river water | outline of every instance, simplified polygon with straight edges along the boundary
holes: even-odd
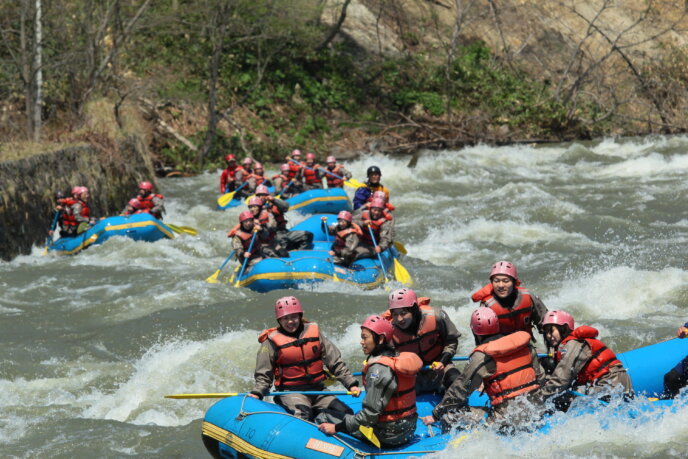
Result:
[[[0,266],[0,457],[208,457],[200,439],[201,419],[212,400],[164,400],[164,394],[242,391],[250,388],[259,331],[274,324],[274,300],[295,293],[303,302],[307,317],[320,323],[324,333],[336,343],[351,366],[359,370],[362,358],[357,338],[361,319],[386,308],[386,293],[381,289],[365,292],[348,285],[327,283],[312,291],[279,291],[263,294],[205,282],[230,251],[226,234],[240,211],[214,212],[219,172],[191,178],[161,180],[170,223],[198,228],[200,234],[145,244],[117,238],[72,257],[41,256],[42,248]],[[485,283],[490,265],[499,258],[515,261],[524,285],[540,296],[549,308],[572,311],[578,324],[594,325],[611,348],[620,352],[669,338],[688,317],[688,223],[687,212],[688,137],[651,137],[543,146],[471,147],[459,151],[427,152],[412,170],[407,167],[410,158],[366,157],[345,164],[361,180],[368,165],[379,165],[397,211],[397,236],[410,252],[402,261],[416,282],[415,290],[446,310],[463,333],[458,354],[467,355],[473,347],[467,321],[474,307],[469,295]],[[580,418],[546,436],[521,435],[509,440],[489,432],[472,435],[457,449],[445,451],[439,457],[505,455],[550,457],[683,456],[688,440],[687,408],[648,425],[627,424],[625,420]]]

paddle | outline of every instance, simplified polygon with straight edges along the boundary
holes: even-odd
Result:
[[[350,187],[355,188],[365,187],[366,185],[353,178],[348,180],[346,180],[341,176],[332,173],[326,170],[327,169],[317,168],[317,169],[325,172],[337,178],[344,180],[344,184]],[[306,169],[314,171],[315,169],[305,165],[299,162],[292,159],[288,160],[297,164]]]
[[[53,234],[57,226],[58,219],[61,212],[55,209],[54,211],[53,209],[53,217],[48,236],[47,236],[44,250],[43,255],[46,255],[48,248],[49,245],[51,245],[53,237]]]
[[[249,257],[245,257],[240,271],[235,284],[234,283],[234,287],[239,287],[240,281],[248,261]],[[254,228],[253,234],[249,245],[248,252],[251,253],[257,233],[257,229]]]
[[[165,223],[171,230],[179,234],[188,234],[192,236],[196,236],[198,234],[198,230],[195,229],[190,227],[184,226],[180,226],[168,223]]]
[[[245,396],[250,393],[245,392],[239,393],[216,393],[194,394],[179,394],[165,395],[165,398],[176,399],[191,399],[214,398],[224,398],[236,396]],[[277,391],[273,392],[269,392],[266,396],[276,396],[287,395],[297,393],[305,395],[352,395],[352,392],[344,391]]]
[[[374,433],[372,428],[373,427],[360,425],[359,427],[359,431],[375,446],[379,448],[381,447],[381,443],[377,437]]]
[[[389,282],[388,281],[386,269],[384,267],[381,257],[380,252],[379,254],[376,250],[376,254],[380,264],[380,266],[382,270],[384,275],[385,283]],[[371,226],[369,225],[368,224],[368,228],[375,250],[378,246]]]
[[[290,182],[284,187],[283,188],[280,192],[280,193],[275,196],[276,198],[280,199],[282,194],[290,187],[293,182],[292,181],[288,181]]]
[[[233,199],[235,194],[248,184],[248,180],[247,182],[242,183],[237,189],[231,192],[224,194],[217,199],[217,202],[220,207],[224,207]]]
[[[325,168],[316,168],[319,170],[334,177],[344,181],[345,185],[355,188],[365,187],[366,185],[355,179],[354,178],[346,179],[342,176],[333,173]]]
[[[215,273],[210,276],[206,279],[206,282],[213,283],[218,283],[217,279],[221,271],[234,254],[236,250],[232,250],[225,260],[223,262],[215,272]]]
[[[323,227],[327,243],[328,242],[329,244],[330,240],[329,229],[328,229],[326,217],[322,217],[321,223]],[[333,275],[333,281],[338,282],[339,280],[336,273],[336,269],[334,261],[334,259],[331,259],[332,263]]]
[[[394,245],[397,250],[402,254],[405,255],[408,253],[406,248],[405,247],[402,243],[398,241],[394,241]]]

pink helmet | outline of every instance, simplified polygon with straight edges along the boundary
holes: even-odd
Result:
[[[297,149],[294,149],[291,153],[291,157],[300,156],[301,156],[301,151]]]
[[[257,195],[261,194],[268,195],[269,193],[269,189],[267,186],[263,185],[260,185],[256,187],[255,194]]]
[[[79,188],[78,195],[80,195],[86,192],[89,192],[89,190],[88,188],[84,186],[80,186]]]
[[[71,194],[73,195],[77,195],[81,193],[81,190],[82,186],[73,186],[71,190]]]
[[[140,201],[138,199],[134,198],[132,198],[127,204],[135,209],[140,209],[141,205]]]
[[[352,216],[351,212],[344,210],[343,210],[339,212],[337,216],[337,219],[341,219],[345,220],[349,222],[352,222]]]
[[[138,188],[150,192],[152,192],[153,188],[153,186],[150,182],[146,181],[145,181],[138,183]]]
[[[386,206],[386,201],[382,199],[378,198],[376,198],[372,200],[370,204],[370,208],[377,208],[384,209]]]
[[[555,325],[567,325],[570,331],[574,330],[574,319],[572,315],[562,310],[555,310],[547,312],[543,320],[542,325],[554,324]]]
[[[290,314],[299,313],[303,313],[303,309],[301,303],[296,297],[292,296],[286,296],[277,300],[275,306],[275,311],[276,319],[280,319],[280,318]]]
[[[472,331],[475,335],[493,335],[499,333],[500,329],[499,322],[497,315],[490,307],[480,307],[474,311],[471,316],[470,326]]]
[[[263,167],[262,163],[256,161],[254,164],[254,170],[263,169]]]
[[[313,153],[307,153],[305,157],[307,161],[315,161],[315,154]]]
[[[326,163],[336,163],[336,158],[333,156],[327,156],[326,161]]]
[[[253,161],[250,157],[246,157],[242,162],[242,164],[247,165],[249,165],[253,163]]]
[[[249,207],[253,206],[257,206],[262,207],[264,204],[264,202],[262,198],[255,196],[253,197],[251,197],[248,201],[248,205]]]
[[[393,326],[390,321],[384,319],[378,315],[371,315],[362,323],[361,328],[365,328],[369,330],[378,335],[383,335],[385,338],[387,343],[391,343],[393,334]]]
[[[231,161],[235,161],[236,159],[235,155],[233,154],[227,154],[225,157],[225,159],[227,162]]]
[[[388,302],[388,306],[390,310],[395,309],[405,308],[409,308],[417,305],[417,296],[415,292],[411,289],[407,288],[401,288],[391,292],[389,296]]]
[[[374,191],[372,195],[372,199],[381,199],[385,201],[386,203],[387,199],[387,196],[385,192],[383,191]]]
[[[253,213],[249,210],[244,210],[246,211],[242,211],[239,215],[239,222],[242,223],[247,220],[251,220],[255,219]]]
[[[283,172],[289,172],[290,168],[288,164],[285,163],[280,166],[280,171]]]
[[[514,280],[518,280],[518,276],[516,266],[512,263],[508,261],[499,261],[493,265],[489,277],[490,279],[495,275],[503,274],[508,276],[514,279]]]

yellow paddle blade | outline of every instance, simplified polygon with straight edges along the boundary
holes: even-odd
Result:
[[[461,442],[467,438],[468,438],[468,435],[463,435],[449,442],[450,445],[455,448],[459,446]]]
[[[217,199],[217,202],[219,206],[224,207],[232,200],[234,196],[236,191],[235,191],[224,194]]]
[[[223,398],[235,396],[239,395],[241,393],[207,393],[205,394],[178,394],[166,395],[165,398],[176,399],[191,399],[212,398]]]
[[[405,267],[401,264],[397,258],[394,258],[394,273],[396,280],[404,285],[409,286],[413,285],[413,281],[409,273]]]
[[[185,226],[179,226],[180,229],[184,232],[190,235],[195,236],[198,234],[198,230],[191,227]]]
[[[363,183],[353,178],[350,179],[345,181],[344,180],[344,184],[350,187],[355,188],[365,187],[366,185]]]
[[[398,241],[394,241],[394,245],[398,252],[404,255],[405,255],[408,253],[406,248],[405,247],[402,243]]]
[[[381,445],[379,440],[375,434],[374,435],[373,429],[372,427],[360,425],[359,430],[374,446],[380,448]]]
[[[218,283],[218,277],[221,271],[220,269],[219,269],[215,271],[215,273],[210,276],[206,279],[206,282],[211,283]]]

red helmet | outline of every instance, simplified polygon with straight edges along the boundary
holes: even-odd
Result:
[[[387,196],[385,192],[383,191],[374,191],[372,195],[372,200],[377,199],[381,199],[385,201],[386,203],[387,199]]]
[[[140,201],[138,199],[134,198],[132,198],[127,204],[135,209],[140,209],[141,205]]]
[[[275,306],[275,311],[276,319],[279,319],[284,316],[296,313],[303,313],[303,309],[301,303],[296,297],[292,296],[286,296],[277,300]]]
[[[267,195],[270,193],[268,187],[264,185],[260,185],[256,187],[255,194],[258,195],[262,195],[260,194]]]
[[[401,288],[391,292],[389,296],[388,303],[389,310],[403,308],[408,308],[417,305],[417,296],[415,292],[411,289],[407,288]]]
[[[291,156],[293,157],[297,156],[301,156],[301,151],[297,149],[295,149],[291,152]]]
[[[518,280],[518,276],[516,266],[512,263],[508,261],[499,261],[493,265],[489,276],[490,280],[494,275],[504,274],[514,279],[515,281]]]
[[[264,204],[264,202],[262,198],[256,196],[252,196],[248,201],[248,205],[249,207],[253,206],[257,206],[262,207]]]
[[[236,159],[235,155],[233,154],[227,154],[225,157],[225,159],[227,162],[231,161],[235,161]]]
[[[251,220],[255,219],[253,213],[249,210],[244,210],[246,211],[242,211],[239,215],[239,222],[242,223],[247,220]]]
[[[263,169],[263,167],[262,163],[256,161],[254,164],[254,170]]]
[[[152,192],[153,188],[153,186],[150,182],[146,181],[145,181],[138,183],[138,188],[150,192]]]
[[[285,163],[280,166],[280,171],[283,172],[289,172],[290,168],[288,164]]]
[[[351,212],[344,210],[343,210],[339,212],[337,216],[337,219],[341,219],[346,220],[346,221],[351,223],[352,221],[352,216]]]
[[[370,208],[377,208],[384,209],[386,206],[386,201],[382,199],[378,198],[376,198],[372,200],[370,204]]]
[[[336,163],[336,158],[333,156],[328,156],[326,159],[326,163]]]
[[[249,165],[253,163],[253,161],[250,157],[246,157],[242,162],[242,164],[247,165]]]
[[[378,335],[383,335],[385,338],[387,343],[391,343],[393,334],[393,326],[390,321],[384,319],[378,315],[371,315],[362,323],[361,328],[365,328],[369,330]]]
[[[572,315],[562,310],[555,310],[547,312],[543,320],[542,325],[554,324],[555,325],[567,325],[570,331],[574,330],[574,319]]]
[[[499,322],[497,315],[490,307],[480,307],[474,311],[471,316],[470,326],[472,331],[475,335],[493,335],[499,333],[500,329]]]
[[[305,157],[307,161],[315,161],[315,154],[313,153],[307,153]]]

